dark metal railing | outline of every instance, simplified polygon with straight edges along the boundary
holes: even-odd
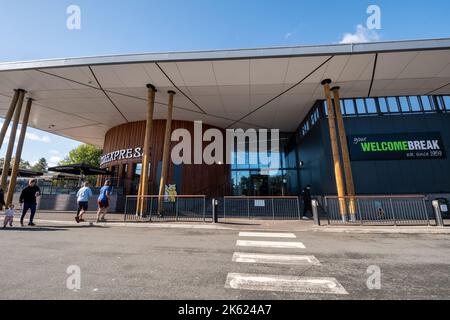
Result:
[[[157,196],[145,196],[141,197],[135,196],[127,196],[125,209],[124,220],[129,221],[204,221],[211,220],[211,216],[206,214],[206,196],[202,195],[188,195],[166,196],[161,197]]]
[[[359,224],[392,225],[430,225],[430,218],[425,196],[419,195],[409,195],[405,196],[365,196],[343,197],[325,197],[325,209],[329,224]]]
[[[285,220],[296,220],[300,219],[300,201],[298,197],[259,197],[231,196],[223,198],[223,210],[220,217],[225,219],[230,218],[245,218],[250,219],[257,218],[262,219]]]

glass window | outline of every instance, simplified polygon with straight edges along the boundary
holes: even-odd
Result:
[[[383,97],[378,99],[380,107],[380,111],[383,113],[388,113],[389,109],[388,111],[387,101],[386,103],[386,98]]]
[[[364,99],[356,99],[356,103],[357,109],[358,114],[363,114],[367,113],[365,108],[365,104]]]
[[[252,195],[251,186],[250,172],[248,171],[237,171],[236,173],[236,177],[235,194],[239,195],[250,196]]]
[[[345,114],[347,115],[351,115],[355,114],[354,100],[348,99],[344,101],[345,109]]]
[[[422,106],[423,106],[423,110],[428,111],[429,111],[433,110],[431,102],[428,96],[421,96]]]
[[[444,96],[443,99],[445,104],[445,108],[446,110],[450,110],[450,96]]]
[[[371,98],[367,98],[369,99],[366,99],[366,104],[368,113],[377,113],[377,111],[375,99]]]
[[[418,97],[416,96],[411,96],[409,97],[411,108],[411,110],[417,112],[417,111],[421,111],[421,109]]]
[[[404,96],[400,97],[399,96],[399,100],[402,113],[403,112],[410,112],[409,104],[408,103],[408,99]]]
[[[399,112],[399,108],[398,104],[397,99],[396,97],[388,97],[387,99],[389,110],[389,112]]]

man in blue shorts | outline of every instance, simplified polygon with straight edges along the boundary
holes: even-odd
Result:
[[[77,199],[78,207],[77,214],[75,218],[75,219],[77,223],[82,222],[84,222],[83,216],[88,210],[88,206],[89,198],[93,195],[91,190],[88,185],[88,182],[83,182],[83,187],[78,190],[77,195]]]
[[[100,190],[100,194],[98,198],[97,224],[99,222],[106,222],[105,216],[110,205],[109,203],[110,201],[110,197],[112,189],[110,180],[106,180],[104,185]]]

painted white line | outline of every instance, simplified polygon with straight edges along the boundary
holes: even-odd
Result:
[[[256,241],[238,240],[236,246],[243,247],[247,247],[268,248],[275,248],[296,249],[305,249],[304,243],[300,242],[288,242],[266,241]]]
[[[334,278],[320,278],[302,277],[288,276],[266,275],[238,274],[236,273],[229,273],[227,279],[225,288],[228,288],[241,290],[264,291],[289,292],[319,294],[326,294],[347,295],[348,293],[338,281]]]
[[[321,264],[317,258],[313,256],[299,255],[286,255],[270,254],[248,253],[244,253],[236,252],[233,256],[233,262],[250,263],[270,264],[291,265],[313,265],[320,266]]]
[[[292,233],[277,233],[259,232],[240,232],[239,235],[239,237],[252,237],[271,238],[287,238],[294,239],[297,237]]]

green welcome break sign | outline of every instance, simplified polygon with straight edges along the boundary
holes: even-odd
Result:
[[[442,138],[440,132],[420,132],[422,133],[380,134],[370,134],[354,135],[348,136],[348,141],[350,156],[352,161],[385,160],[403,160],[426,159],[445,159],[446,155]]]

